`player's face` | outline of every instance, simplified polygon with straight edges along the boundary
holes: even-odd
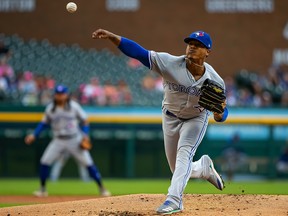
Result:
[[[188,59],[204,59],[208,56],[210,51],[200,42],[196,40],[191,40],[188,44],[186,50],[186,55]]]
[[[55,99],[57,103],[62,103],[66,101],[68,97],[68,94],[64,93],[56,93],[54,96]]]

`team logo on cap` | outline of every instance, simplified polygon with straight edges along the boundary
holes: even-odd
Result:
[[[204,36],[204,32],[196,32],[196,36]]]
[[[62,91],[64,89],[63,86],[58,86],[57,89],[57,91]]]

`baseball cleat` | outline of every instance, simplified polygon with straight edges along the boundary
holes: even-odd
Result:
[[[157,214],[166,215],[176,213],[182,211],[182,209],[180,209],[177,205],[172,202],[167,200],[168,201],[166,201],[156,210]]]
[[[34,191],[33,194],[34,196],[39,197],[47,197],[48,196],[48,192],[47,191],[37,190],[39,191]]]
[[[208,155],[203,155],[203,177],[217,188],[217,189],[222,190],[224,189],[224,182],[222,178],[217,172],[214,167],[213,161],[211,159]]]
[[[104,197],[108,197],[111,196],[111,192],[106,189],[101,189],[100,191],[100,195]]]

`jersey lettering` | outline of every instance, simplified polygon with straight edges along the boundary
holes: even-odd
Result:
[[[191,86],[187,87],[183,85],[174,83],[167,81],[166,82],[170,91],[176,91],[181,92],[198,97],[200,94],[201,93],[200,88],[194,87]]]

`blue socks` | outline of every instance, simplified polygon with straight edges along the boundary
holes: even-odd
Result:
[[[49,175],[50,167],[50,166],[42,164],[40,164],[40,173],[41,189],[43,191],[45,191],[46,187],[45,189],[46,185],[46,181]]]
[[[92,166],[88,166],[87,168],[89,172],[89,174],[91,177],[92,178],[96,181],[99,187],[101,188],[103,187],[101,179],[101,175],[99,171],[95,165],[90,165]]]

